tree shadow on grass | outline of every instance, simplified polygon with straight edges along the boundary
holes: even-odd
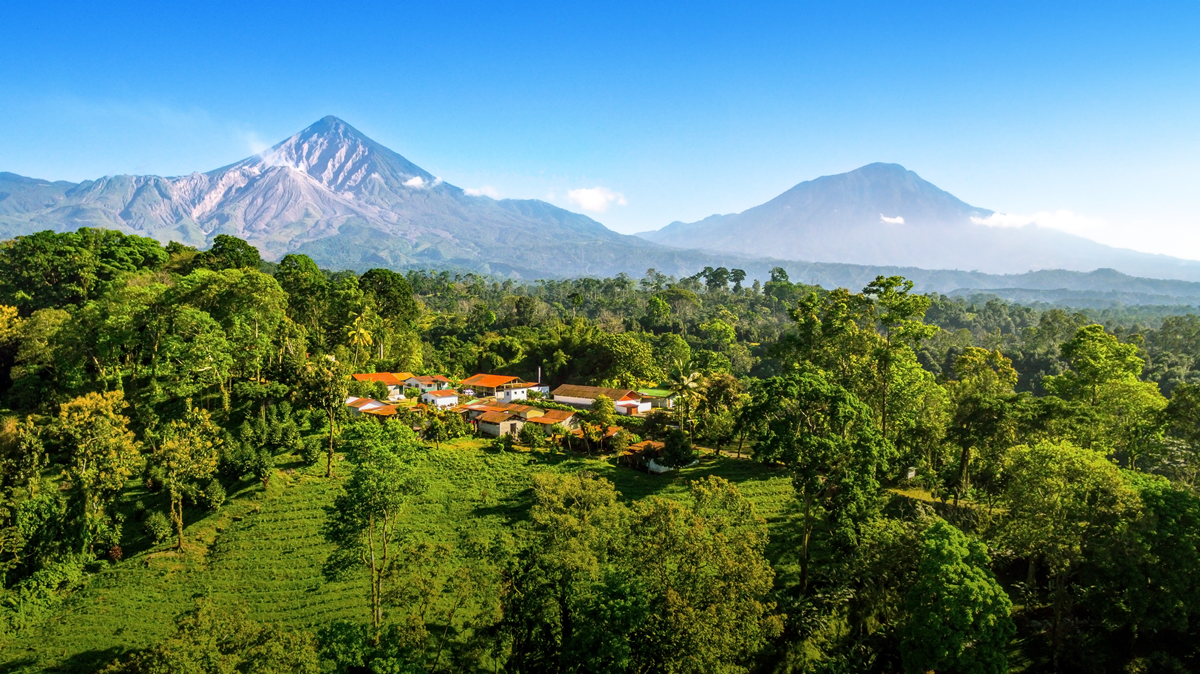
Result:
[[[0,663],[0,674],[32,674],[36,672],[44,672],[80,674],[96,672],[123,654],[128,653],[128,649],[117,647],[105,648],[80,652],[68,658],[49,665],[40,660],[35,656],[25,657]]]
[[[501,517],[509,524],[526,521],[529,517],[529,513],[534,501],[532,488],[526,488],[517,493],[504,497],[491,497],[482,505],[475,507],[472,511],[472,515],[476,517]]]

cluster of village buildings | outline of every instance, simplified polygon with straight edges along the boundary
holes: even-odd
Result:
[[[396,415],[407,398],[405,392],[419,391],[419,402],[429,407],[460,415],[482,435],[493,437],[519,433],[524,424],[539,424],[548,427],[558,424],[568,431],[576,430],[579,424],[574,411],[544,408],[519,402],[531,400],[530,393],[535,391],[538,397],[577,409],[590,409],[598,397],[605,396],[613,402],[617,414],[638,416],[647,414],[655,407],[671,407],[672,400],[669,394],[655,390],[644,391],[566,384],[552,390],[539,384],[526,382],[517,377],[493,374],[477,374],[456,383],[441,375],[418,376],[408,372],[396,373],[354,373],[353,379],[363,382],[379,382],[386,386],[388,393],[387,400],[353,397],[347,398],[346,403],[354,413],[385,417]],[[613,426],[608,432],[616,433],[618,429]]]

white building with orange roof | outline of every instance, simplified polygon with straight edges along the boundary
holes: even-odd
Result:
[[[458,392],[451,389],[445,389],[443,390],[433,390],[425,392],[421,395],[421,401],[426,404],[441,409],[456,406],[459,399]]]
[[[506,375],[482,374],[476,374],[462,381],[459,389],[465,393],[469,390],[474,395],[478,397],[494,396],[499,402],[510,403],[514,401],[527,399],[528,389],[533,385],[522,381],[520,378]]]

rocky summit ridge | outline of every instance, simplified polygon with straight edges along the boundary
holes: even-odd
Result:
[[[337,117],[328,116],[261,153],[208,172],[175,177],[116,175],[79,183],[43,181],[0,172],[0,236],[8,237],[43,230],[67,231],[83,226],[102,227],[204,247],[218,234],[237,235],[258,247],[266,259],[278,259],[288,252],[305,252],[326,267],[364,269],[372,266],[458,268],[530,277],[617,273],[656,266],[670,273],[693,273],[695,267],[713,263],[715,258],[706,254],[684,253],[613,232],[590,218],[535,200],[501,200],[467,194],[366,136]]]

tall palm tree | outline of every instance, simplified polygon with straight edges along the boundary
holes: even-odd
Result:
[[[363,347],[370,347],[373,343],[373,338],[367,326],[366,317],[365,313],[357,316],[347,331],[350,344],[355,347],[354,363],[356,367],[359,350]]]
[[[691,371],[678,361],[667,382],[667,387],[683,405],[682,418],[683,425],[687,427],[689,438],[693,437],[690,422],[690,414],[695,400],[700,394],[700,388],[702,384],[702,376],[699,372]]]

